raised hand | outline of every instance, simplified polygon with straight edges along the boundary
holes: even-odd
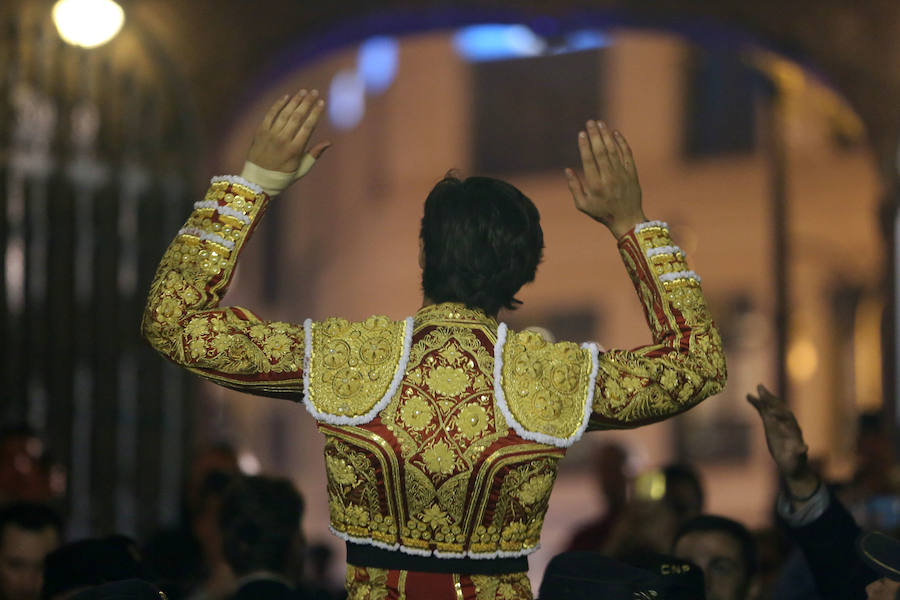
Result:
[[[296,179],[305,175],[325,150],[330,146],[330,142],[322,142],[308,149],[311,137],[325,106],[325,101],[320,98],[317,90],[308,91],[301,90],[292,96],[283,96],[271,106],[256,132],[248,154],[247,160],[265,169],[295,174]]]
[[[762,385],[757,386],[757,396],[747,395],[748,402],[757,409],[764,426],[768,448],[790,493],[793,498],[805,498],[811,495],[819,485],[819,479],[809,466],[807,458],[808,446],[804,443],[801,429],[793,413],[783,400],[773,394]]]
[[[618,239],[637,224],[646,220],[641,206],[641,190],[631,150],[624,137],[617,131],[611,133],[605,123],[591,120],[587,122],[587,131],[578,132],[578,143],[583,169],[581,177],[571,169],[565,169],[568,184],[577,208],[608,227]]]

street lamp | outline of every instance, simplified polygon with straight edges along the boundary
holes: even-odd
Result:
[[[97,47],[111,40],[120,30],[124,22],[124,11],[114,0],[58,0],[52,10],[52,16],[57,29],[62,39],[71,44],[87,48]]]

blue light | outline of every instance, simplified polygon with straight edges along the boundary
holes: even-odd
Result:
[[[357,68],[364,82],[366,91],[371,94],[378,94],[385,91],[392,83],[396,75],[398,62],[398,43],[394,38],[383,36],[368,38],[360,46],[358,51]]]
[[[608,47],[611,43],[610,37],[602,31],[596,30],[578,30],[566,35],[565,51],[571,52]]]
[[[328,107],[329,119],[334,126],[340,129],[349,129],[355,127],[361,120],[365,111],[365,85],[359,74],[354,70],[342,70],[333,77],[330,86]]]
[[[465,59],[471,61],[481,61],[496,60],[541,55],[546,48],[546,42],[525,25],[484,24],[472,26],[461,29],[454,35],[454,44],[457,52]]]

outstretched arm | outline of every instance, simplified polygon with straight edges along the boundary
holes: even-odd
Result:
[[[748,394],[747,399],[758,411],[764,427],[768,449],[775,463],[784,486],[777,501],[777,511],[790,536],[800,547],[809,565],[821,597],[827,600],[848,600],[866,598],[866,586],[879,577],[863,561],[856,550],[855,544],[861,530],[845,507],[825,487],[820,477],[810,466],[807,459],[807,446],[804,442],[801,429],[793,413],[784,401],[759,384],[756,396]]]
[[[700,277],[688,269],[683,252],[670,239],[667,225],[659,221],[647,221],[642,208],[641,190],[632,153],[624,137],[618,131],[612,132],[601,122],[589,121],[586,132],[580,132],[578,142],[583,168],[582,176],[567,168],[566,175],[577,208],[605,225],[618,240],[618,248],[640,299],[654,344],[627,351],[615,350],[600,354],[590,429],[628,428],[658,421],[682,412],[721,390],[725,385],[726,367],[720,337],[708,311],[700,286]]]
[[[324,107],[316,92],[301,92],[291,97],[283,97],[272,106],[258,129],[248,155],[248,171],[268,181],[250,181],[244,177],[214,177],[203,201],[195,203],[192,214],[164,254],[151,287],[142,321],[142,334],[155,349],[173,362],[217,383],[247,392],[286,397],[301,392],[305,334],[301,325],[263,321],[249,310],[241,307],[218,307],[231,281],[238,257],[266,209],[270,196],[262,187],[274,194],[305,173],[328,144],[321,144],[307,151],[309,140]]]

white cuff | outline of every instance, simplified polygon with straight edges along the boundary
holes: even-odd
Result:
[[[809,524],[818,519],[827,509],[831,502],[831,498],[827,489],[823,481],[813,496],[808,499],[798,510],[794,510],[791,500],[783,490],[779,492],[776,504],[776,510],[780,517],[792,528],[798,528]]]

